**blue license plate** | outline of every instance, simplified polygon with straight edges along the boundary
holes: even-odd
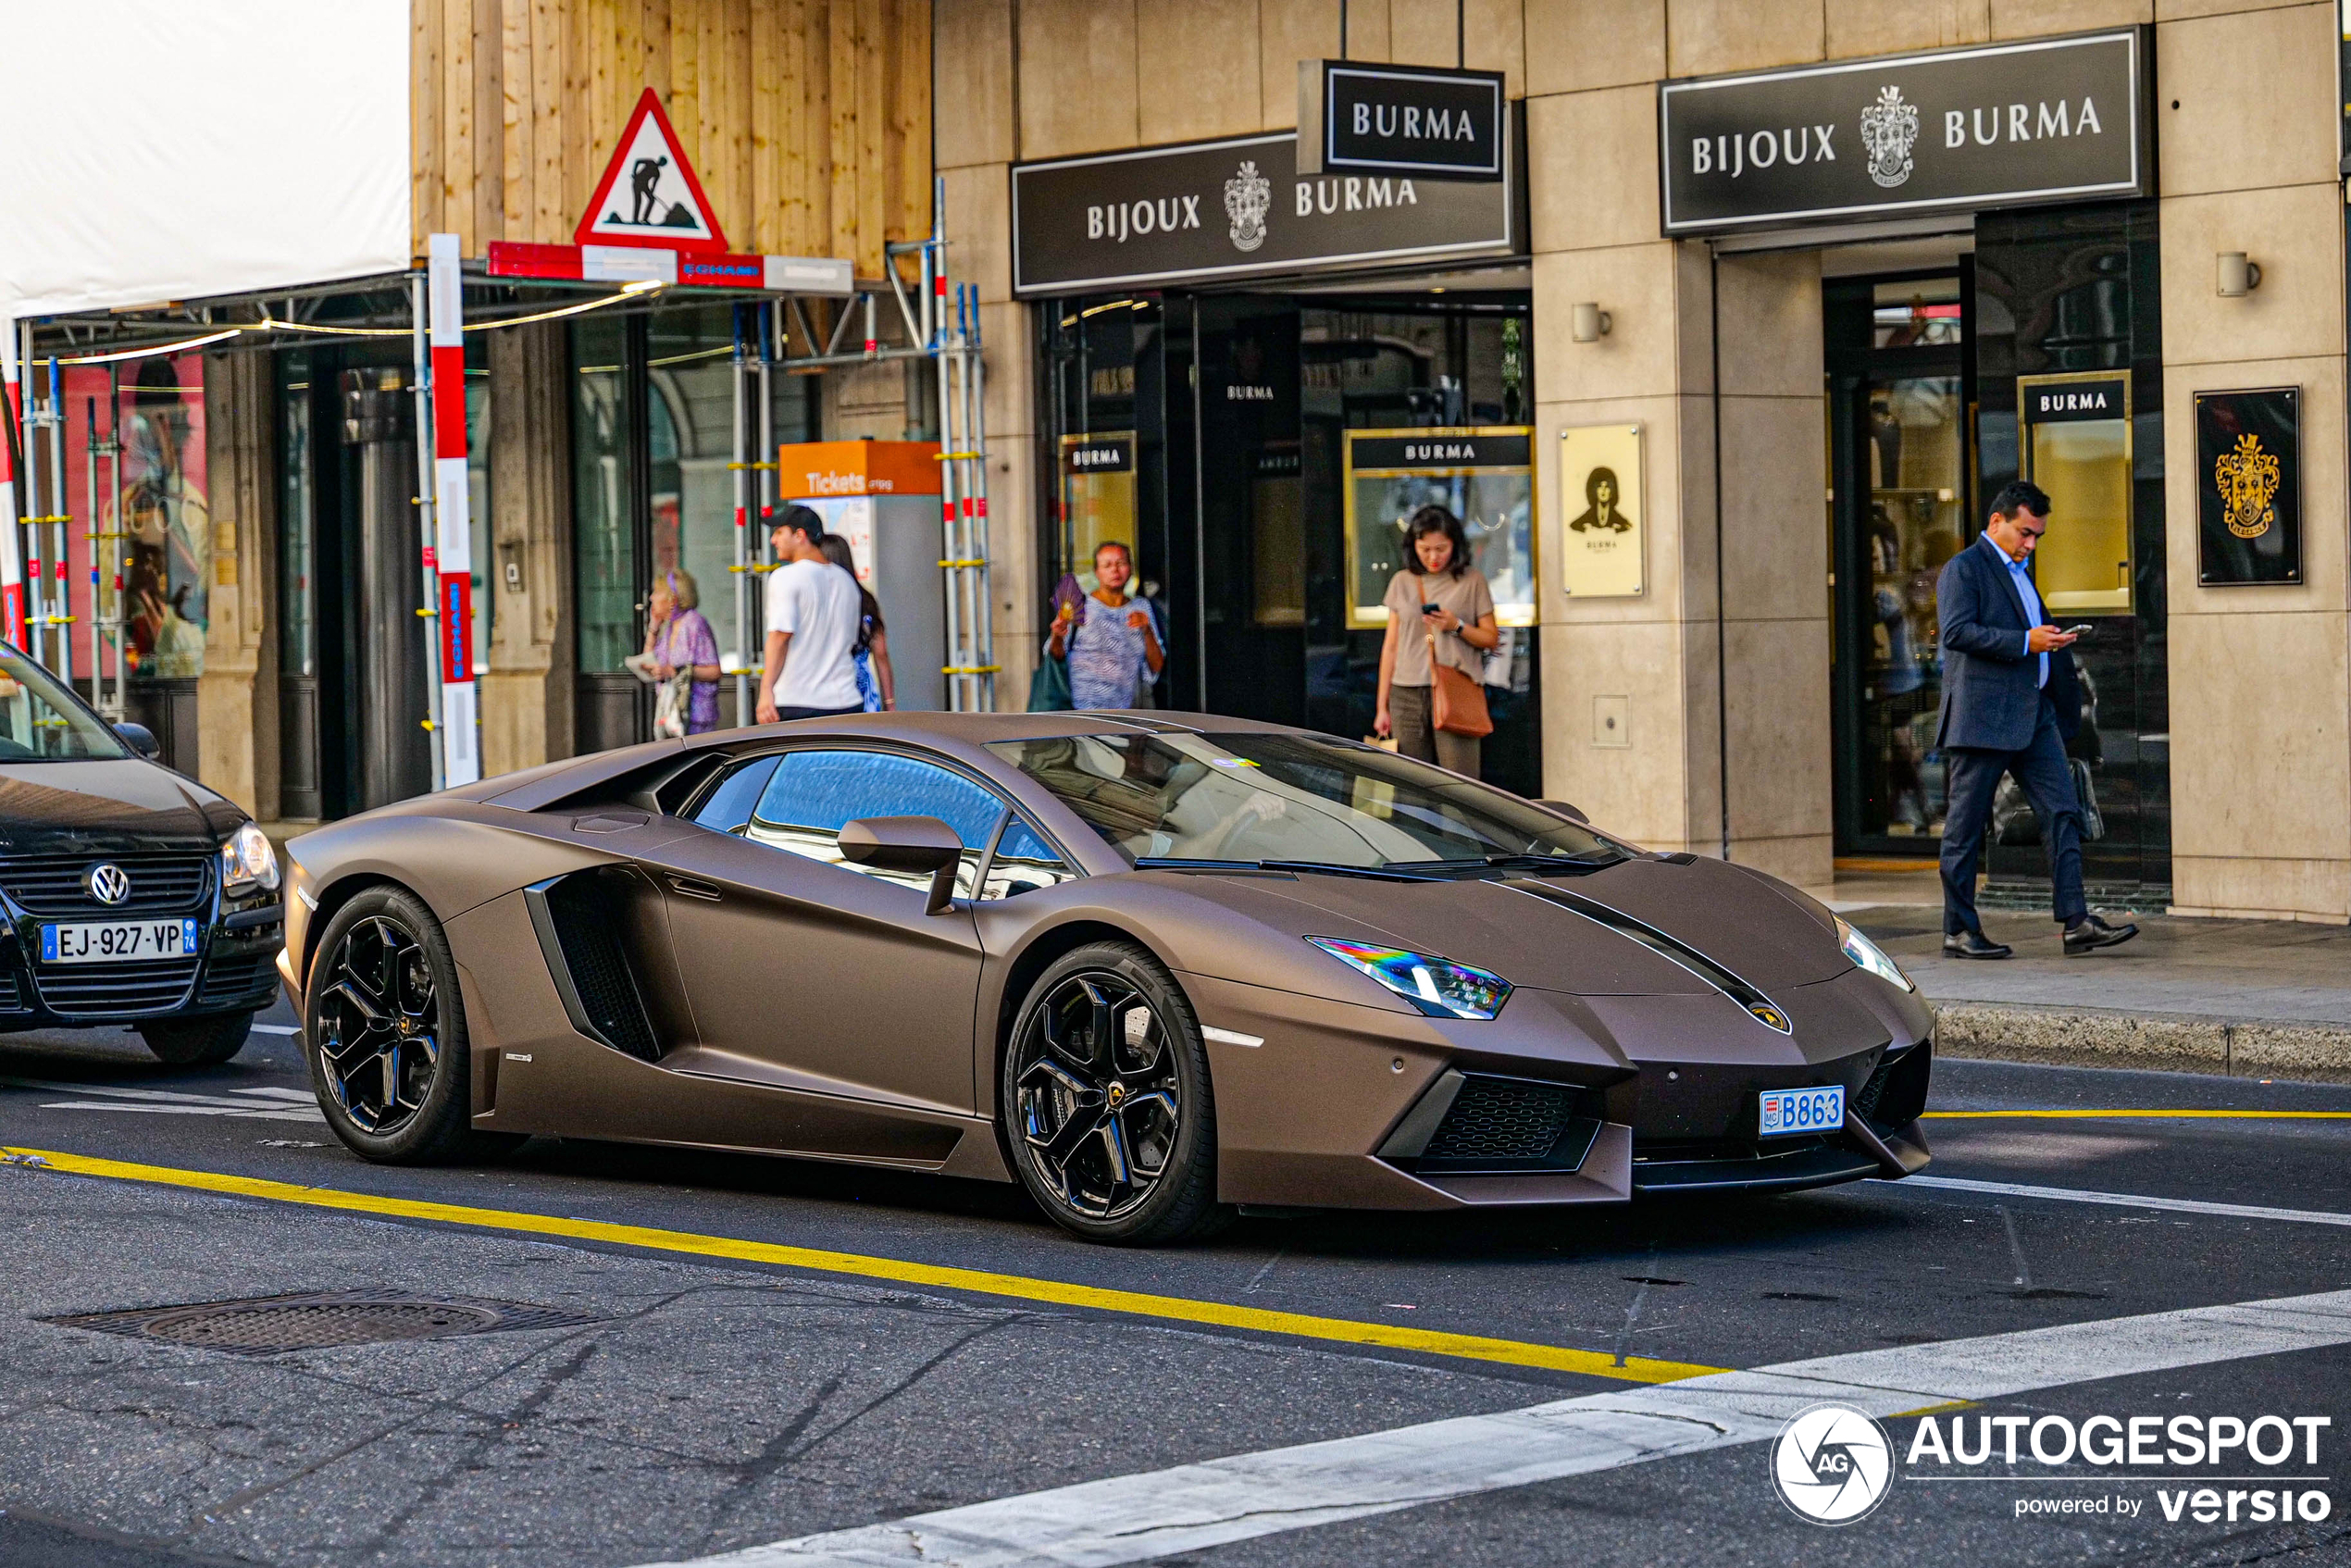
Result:
[[[1841,1085],[1819,1088],[1766,1091],[1760,1096],[1760,1135],[1765,1137],[1829,1132],[1841,1128],[1845,1122],[1845,1089]]]

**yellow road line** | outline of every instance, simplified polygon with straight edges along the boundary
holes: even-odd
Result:
[[[0,1162],[76,1175],[148,1183],[366,1214],[443,1223],[764,1263],[1139,1316],[1652,1384],[1710,1375],[1725,1369],[1636,1357],[1620,1360],[1605,1352],[1247,1307],[914,1262],[629,1225],[405,1199],[209,1172],[139,1164],[42,1150],[4,1148]]]
[[[2212,1119],[2298,1119],[2351,1120],[2351,1111],[2289,1111],[2186,1109],[2055,1109],[2047,1110],[1997,1110],[1924,1112],[1921,1119],[2171,1119],[2191,1118]]]

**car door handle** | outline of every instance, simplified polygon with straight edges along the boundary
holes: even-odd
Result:
[[[721,902],[722,894],[719,886],[698,879],[672,874],[667,879],[672,889],[682,896],[711,902]]]

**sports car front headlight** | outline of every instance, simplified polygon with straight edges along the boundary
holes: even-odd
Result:
[[[1487,971],[1438,957],[1337,939],[1309,937],[1308,941],[1370,977],[1430,1016],[1486,1020],[1496,1017],[1512,989],[1509,982]]]
[[[273,891],[280,886],[280,871],[273,847],[265,834],[252,822],[242,825],[219,849],[221,879],[224,890],[231,896],[243,896],[257,890]]]
[[[1892,959],[1870,939],[1839,917],[1835,922],[1842,950],[1855,965],[1906,991],[1915,990],[1914,985]]]

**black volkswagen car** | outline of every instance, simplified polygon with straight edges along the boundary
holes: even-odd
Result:
[[[154,740],[139,726],[110,727],[49,673],[14,647],[0,644],[0,1031],[131,1025],[161,1061],[182,1066],[227,1062],[244,1045],[254,1014],[272,1002],[283,927],[280,869],[270,841],[236,804],[151,760]]]

